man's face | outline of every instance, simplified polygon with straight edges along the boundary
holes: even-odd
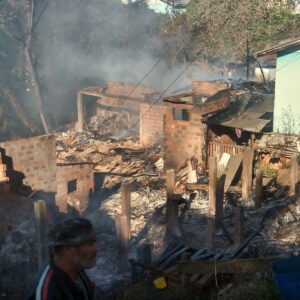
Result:
[[[96,244],[96,236],[94,236],[94,237],[81,245],[76,247],[71,247],[70,251],[74,264],[78,266],[81,269],[86,269],[94,267],[96,264],[97,245]]]

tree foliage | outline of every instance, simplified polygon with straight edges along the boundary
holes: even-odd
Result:
[[[190,55],[194,55],[199,52],[202,57],[209,59],[221,58],[236,60],[244,57],[246,52],[247,39],[253,52],[267,45],[294,35],[299,34],[300,23],[298,15],[293,14],[293,4],[289,1],[281,0],[194,0],[189,3],[186,14],[176,14],[171,17],[167,27],[165,33],[175,39],[182,34],[184,27],[191,37],[189,43],[185,44],[184,51]],[[180,23],[175,31],[174,24],[179,22]]]

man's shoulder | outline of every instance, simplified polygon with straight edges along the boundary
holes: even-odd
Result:
[[[54,269],[48,265],[43,271],[36,281],[28,288],[25,295],[24,300],[57,300],[64,299],[64,295],[62,287],[62,283]]]

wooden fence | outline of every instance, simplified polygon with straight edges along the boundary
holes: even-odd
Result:
[[[222,144],[214,142],[210,142],[208,145],[208,157],[222,155],[222,153],[228,153],[231,155],[239,155],[243,154],[244,150],[245,150],[245,146],[241,146],[229,144]]]

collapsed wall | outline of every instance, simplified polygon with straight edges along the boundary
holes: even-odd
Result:
[[[137,135],[140,134],[140,143],[144,146],[154,145],[162,141],[163,137],[163,118],[165,111],[161,100],[158,96],[157,90],[140,85],[125,83],[113,82],[109,82],[105,85],[99,85],[82,89],[78,92],[77,99],[78,118],[77,129],[78,132],[83,132],[85,127],[86,121],[88,128],[102,137],[107,136],[112,136],[117,139],[127,136]],[[89,100],[87,97],[97,97],[97,101]],[[89,107],[96,107],[93,110],[89,110]],[[93,106],[90,102],[93,101]]]
[[[60,212],[65,213],[72,212],[74,210],[78,212],[82,212],[88,207],[89,201],[91,195],[94,191],[94,170],[93,172],[94,165],[89,163],[79,164],[62,165],[58,166],[57,171],[57,186],[56,203],[58,206]]]
[[[56,192],[56,144],[54,135],[43,135],[45,136],[32,137],[32,138],[9,141],[0,143],[0,150],[2,147],[3,158],[3,162],[6,166],[7,170],[6,173],[11,185],[14,189],[18,189],[21,185],[25,185],[29,187],[33,190],[39,190],[45,192]]]

